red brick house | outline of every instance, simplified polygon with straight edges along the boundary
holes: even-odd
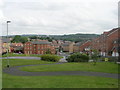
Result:
[[[23,44],[21,43],[11,43],[10,46],[11,52],[19,53],[23,53]]]
[[[114,28],[116,29],[113,29],[107,32],[105,32],[98,37],[92,40],[91,49],[95,49],[95,50],[99,51],[102,56],[109,56],[107,55],[112,56],[118,56],[118,49],[117,51],[118,45],[118,38],[120,38],[120,33],[117,32],[120,30],[119,28]]]
[[[119,50],[118,46],[120,42],[120,28],[115,28],[107,32],[105,32],[98,37],[93,39],[92,41],[88,41],[82,44],[81,44],[80,48],[80,52],[89,51],[93,50],[97,50],[100,54],[102,56],[119,56],[120,48]]]
[[[50,42],[46,41],[34,41],[32,42],[26,42],[24,45],[24,53],[27,54],[45,54],[48,50],[53,54],[57,53],[56,52],[54,45]]]
[[[86,41],[86,42],[80,45],[80,52],[90,51],[91,46],[92,42],[90,41]]]

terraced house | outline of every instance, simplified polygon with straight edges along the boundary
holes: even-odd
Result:
[[[115,28],[107,32],[103,32],[103,34],[102,34],[98,37],[91,40],[92,41],[87,41],[81,44],[80,47],[80,52],[86,52],[91,53],[91,50],[97,50],[100,54],[102,56],[119,56],[120,49],[119,48],[120,44],[119,46],[120,40],[120,28]]]
[[[23,44],[21,43],[11,43],[10,46],[11,52],[14,53],[23,53]]]
[[[120,51],[118,48],[118,43],[119,45],[118,41],[120,38],[120,28],[115,28],[107,32],[105,32],[99,36],[99,37],[92,40],[92,42],[91,49],[95,49],[100,52],[101,55],[104,56],[119,56],[118,52]]]
[[[1,38],[1,45],[2,53],[3,53],[7,52],[7,49],[9,53],[10,51],[11,53],[10,46],[10,39],[5,38]]]
[[[51,54],[55,54],[56,52],[54,45],[50,42],[46,41],[33,41],[31,42],[26,42],[24,45],[24,53],[27,54],[44,54],[48,51],[52,52],[51,53]]]
[[[62,48],[63,52],[66,52],[73,53],[74,50],[73,50],[75,42],[74,44],[74,42],[66,41],[62,44]]]

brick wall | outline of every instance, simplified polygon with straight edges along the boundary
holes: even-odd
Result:
[[[49,44],[34,44],[31,42],[26,42],[24,45],[24,53],[27,54],[45,54],[48,49],[50,50],[52,54],[55,54],[56,50],[55,52],[55,47],[53,45]]]

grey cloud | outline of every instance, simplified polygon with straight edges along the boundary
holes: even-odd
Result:
[[[40,2],[6,2],[6,4],[3,9],[4,13],[4,15],[6,18],[11,20],[12,22],[10,26],[12,28],[10,34],[20,34],[31,33],[54,34],[77,33],[81,32],[86,33],[102,33],[104,30],[112,28],[117,27],[117,14],[116,16],[117,9],[115,5],[118,3],[114,2],[105,3],[103,2],[99,3],[95,1],[93,2],[79,2],[79,0],[70,0],[70,2],[69,2],[65,0],[59,1],[51,0],[51,2],[50,2],[47,0],[43,0]]]

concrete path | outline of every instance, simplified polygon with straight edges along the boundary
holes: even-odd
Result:
[[[16,56],[18,57],[8,57],[8,59],[31,59],[40,60],[42,58],[38,57],[28,57],[24,56],[26,57],[22,57],[18,56],[20,57]],[[7,59],[7,57],[3,57],[0,59]]]
[[[49,72],[31,72],[23,71],[19,70],[19,67],[32,66],[38,66],[36,65],[24,65],[20,66],[17,66],[3,69],[3,72],[9,74],[19,76],[53,76],[68,75],[76,75],[87,76],[91,76],[106,77],[118,79],[118,74],[103,73],[101,72],[94,72],[80,71],[63,71]],[[40,65],[49,65],[60,64],[64,64],[62,63],[55,63],[53,64],[37,64]]]
[[[66,57],[64,55],[63,58],[60,59],[59,62],[64,62],[62,63],[67,62]]]

